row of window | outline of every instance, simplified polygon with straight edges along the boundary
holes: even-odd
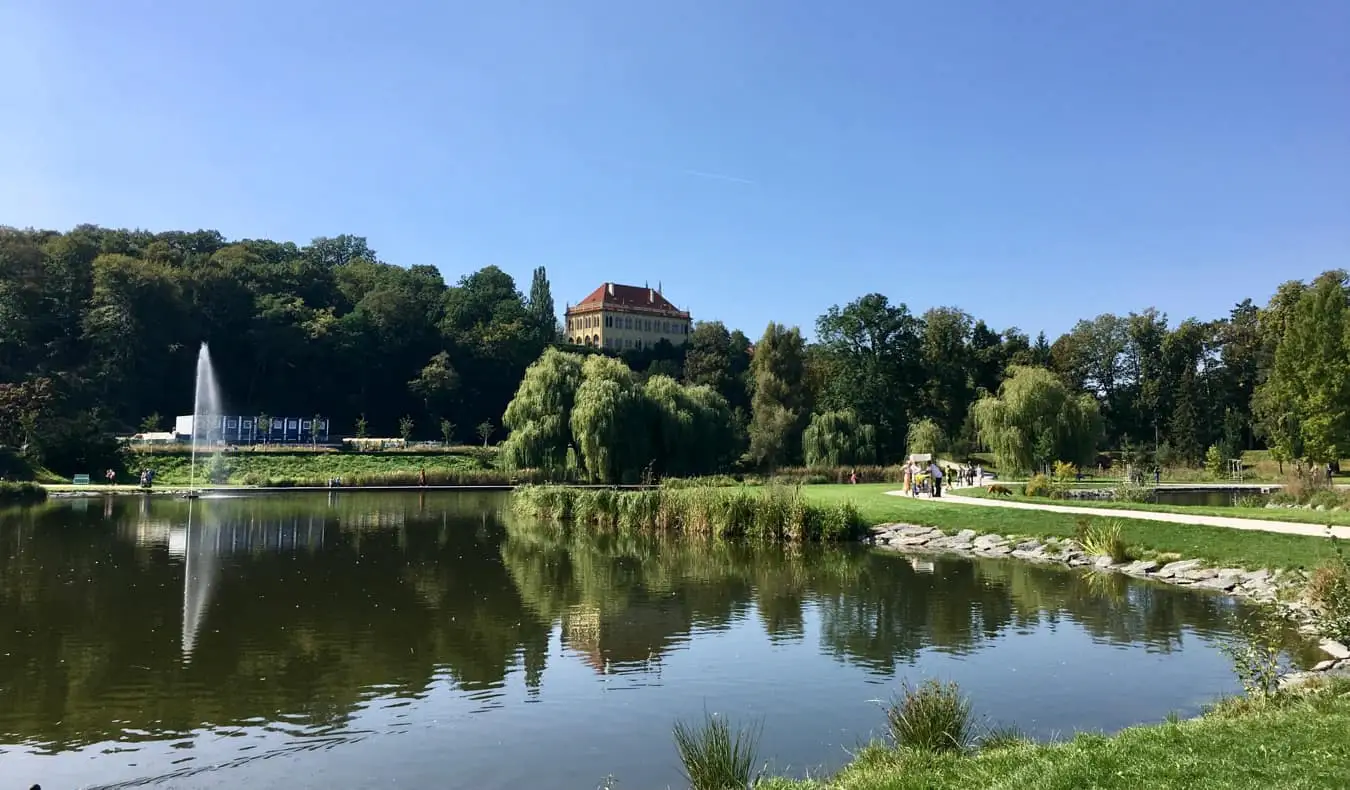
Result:
[[[604,324],[605,328],[616,328],[651,332],[654,331],[666,334],[689,334],[689,327],[687,323],[637,318],[630,316],[624,316],[604,315]],[[573,331],[579,329],[596,328],[600,327],[600,316],[588,315],[568,319],[568,330]]]
[[[644,343],[640,338],[635,340],[630,338],[626,338],[621,341],[616,338],[603,338],[603,347],[609,349],[636,349],[640,350],[644,348]],[[596,346],[600,344],[600,339],[596,336],[587,336],[579,335],[572,338],[572,342],[578,345]]]

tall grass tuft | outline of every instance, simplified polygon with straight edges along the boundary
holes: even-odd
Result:
[[[1341,542],[1333,537],[1334,558],[1322,564],[1313,571],[1305,590],[1305,595],[1312,606],[1315,620],[1319,631],[1330,638],[1344,643],[1350,641],[1350,559],[1346,555]]]
[[[796,489],[782,486],[719,488],[662,488],[639,491],[621,491],[610,489],[581,489],[562,486],[522,486],[513,492],[512,507],[520,515],[556,521],[569,521],[590,526],[667,532],[676,531],[722,539],[751,538],[758,541],[788,542],[842,541],[856,538],[865,533],[866,523],[853,503],[818,504],[804,499]]]
[[[965,751],[971,745],[974,733],[970,702],[960,692],[957,684],[929,680],[916,688],[904,683],[900,695],[891,702],[886,712],[890,735],[898,747],[929,752]]]
[[[1080,522],[1077,533],[1077,537],[1085,552],[1095,556],[1105,555],[1110,557],[1113,563],[1120,564],[1131,560],[1127,545],[1122,538],[1122,524],[1118,521],[1112,521],[1105,525],[1090,525]]]
[[[750,728],[733,730],[727,719],[705,714],[704,724],[696,727],[678,721],[674,728],[674,740],[691,790],[746,790],[760,777],[756,767],[761,726],[757,725]]]

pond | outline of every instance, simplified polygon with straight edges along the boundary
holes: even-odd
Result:
[[[1270,497],[1259,488],[1245,487],[1227,488],[1157,488],[1152,492],[1151,501],[1158,504],[1182,506],[1227,507],[1241,505],[1263,507]]]
[[[1231,598],[1008,561],[910,558],[861,548],[751,548],[628,535],[597,535],[520,521],[506,512],[501,494],[344,492],[186,500],[144,497],[68,500],[0,514],[0,775],[10,784],[64,788],[137,784],[175,788],[596,787],[613,776],[617,788],[681,787],[670,727],[711,712],[762,725],[762,752],[775,771],[794,775],[838,768],[856,746],[885,731],[881,707],[904,681],[958,680],[984,722],[1015,725],[1040,738],[1193,714],[1216,696],[1238,690],[1228,662],[1216,646],[1238,604]]]

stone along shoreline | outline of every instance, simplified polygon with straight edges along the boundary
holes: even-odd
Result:
[[[1102,572],[1120,573],[1137,578],[1231,595],[1274,607],[1297,624],[1300,631],[1311,636],[1318,636],[1312,611],[1299,597],[1308,576],[1301,571],[1229,568],[1215,568],[1198,559],[1180,559],[1164,563],[1148,559],[1117,563],[1108,555],[1092,556],[1074,539],[1048,538],[1044,539],[979,533],[969,529],[949,534],[935,527],[897,523],[874,526],[865,541],[878,549],[915,554],[941,554],[985,558],[1014,558],[1034,563],[1053,564]],[[1319,647],[1329,656],[1308,672],[1293,672],[1282,681],[1283,685],[1297,684],[1324,673],[1350,676],[1350,648],[1328,639],[1321,639]]]

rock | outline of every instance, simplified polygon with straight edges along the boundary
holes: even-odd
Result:
[[[987,549],[992,547],[1005,545],[1009,542],[1002,536],[985,534],[987,535],[981,535],[974,539],[973,543],[977,549]]]
[[[892,531],[896,537],[935,536],[942,535],[941,530],[931,527],[915,525],[897,525]]]
[[[923,546],[929,543],[933,539],[926,535],[909,535],[895,538],[889,541],[889,545],[903,547],[914,547]]]
[[[1151,560],[1140,560],[1128,564],[1123,570],[1124,573],[1135,576],[1145,576],[1156,570],[1158,566],[1156,562]]]
[[[1195,569],[1199,568],[1202,564],[1200,560],[1181,560],[1166,564],[1161,569],[1157,571],[1156,575],[1161,578],[1172,578]]]
[[[1101,555],[1093,557],[1093,563],[1095,567],[1102,569],[1109,568],[1113,563],[1112,558],[1108,555]]]
[[[1029,540],[1017,544],[1015,547],[1016,550],[1025,551],[1035,551],[1044,548],[1041,542],[1034,540]]]
[[[1216,576],[1211,578],[1195,580],[1193,586],[1198,589],[1206,589],[1226,592],[1230,590],[1235,586],[1235,582],[1228,578]]]
[[[1186,571],[1180,575],[1197,582],[1216,578],[1219,575],[1217,571],[1211,568],[1201,567]],[[1236,581],[1234,580],[1230,586],[1236,586]]]
[[[1012,550],[1008,545],[995,545],[983,547],[976,546],[975,550],[977,554],[981,554],[987,556],[1003,556],[1011,554]]]
[[[958,542],[967,542],[967,543],[975,541],[978,535],[974,530],[968,529],[963,529],[957,533],[954,537]]]
[[[1245,582],[1249,584],[1262,583],[1270,579],[1271,575],[1270,571],[1266,569],[1262,569],[1255,571],[1247,572],[1243,574]]]
[[[1311,671],[1316,672],[1323,672],[1335,668],[1339,662],[1334,659],[1330,659],[1319,662],[1312,667]]]
[[[1350,659],[1350,648],[1336,641],[1328,639],[1323,639],[1319,645],[1322,650],[1333,658],[1339,660]]]
[[[1079,567],[1093,564],[1092,558],[1082,554],[1077,554],[1067,560],[1068,564],[1072,567]]]

